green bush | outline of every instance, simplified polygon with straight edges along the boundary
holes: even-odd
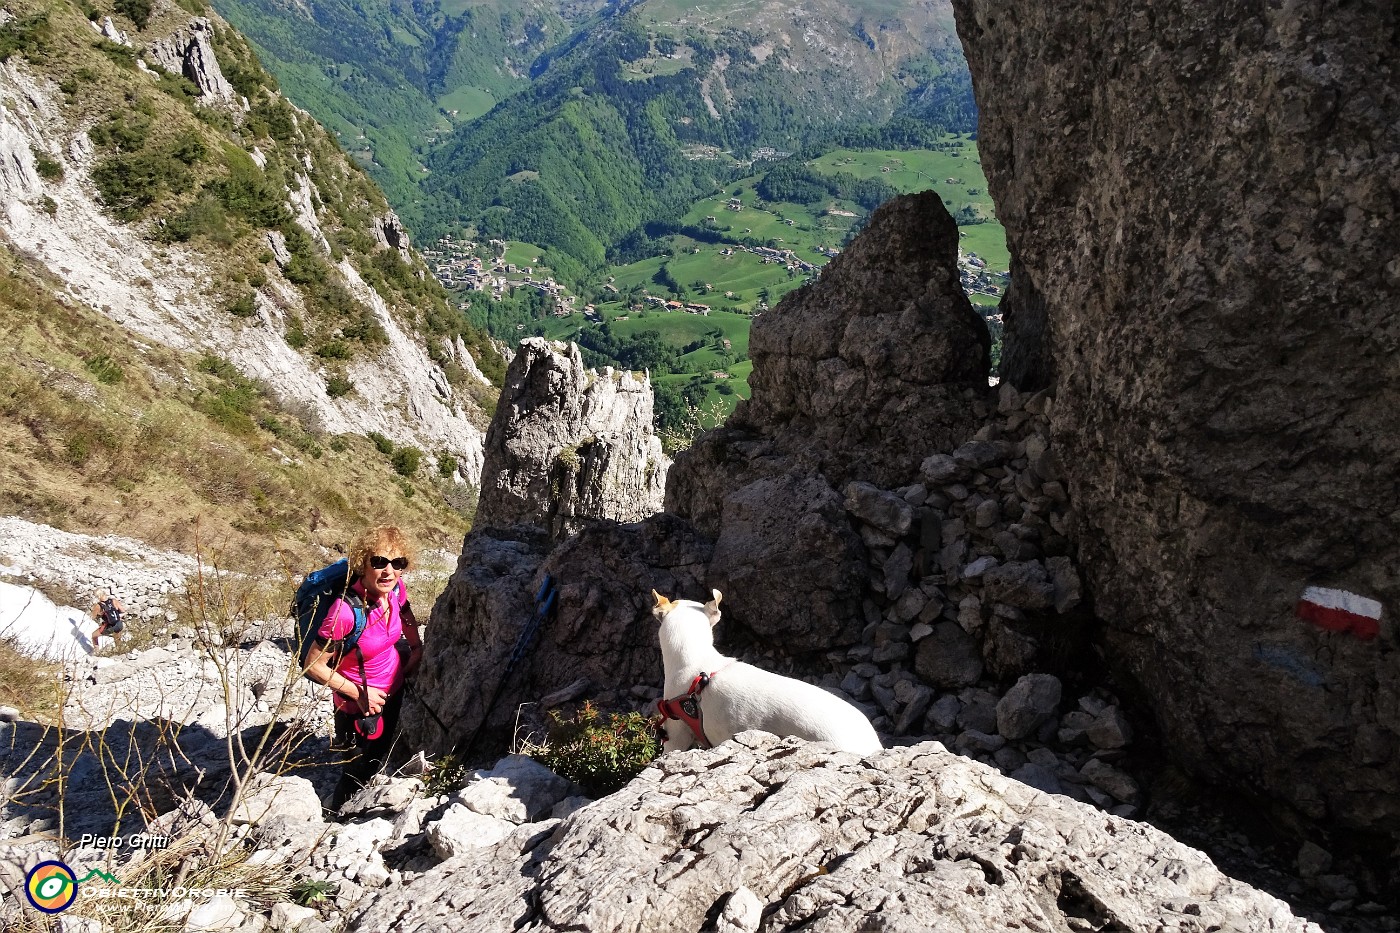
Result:
[[[198,86],[182,75],[177,75],[157,69],[159,74],[158,88],[170,96],[184,102],[188,105],[198,101],[201,95]]]
[[[85,367],[103,384],[115,384],[123,380],[124,374],[120,365],[107,354],[99,354],[89,358],[85,362]]]
[[[36,169],[40,176],[49,181],[55,182],[63,180],[64,174],[61,164],[45,154],[37,153],[35,157]]]
[[[116,64],[127,69],[136,70],[137,52],[132,47],[104,39],[100,39],[94,46]]]
[[[159,228],[159,238],[168,242],[186,242],[197,237],[202,237],[217,245],[230,247],[237,239],[228,221],[228,216],[224,208],[213,196],[206,192],[175,215],[167,219],[164,225]]]
[[[406,477],[411,477],[416,475],[421,466],[422,452],[417,448],[410,446],[403,446],[395,450],[392,456],[392,463],[396,472],[400,475]]]
[[[446,795],[462,787],[465,782],[469,769],[452,755],[448,754],[431,762],[429,769],[423,777],[425,789],[428,794],[436,796]]]
[[[285,339],[288,345],[294,349],[304,349],[308,343],[308,338],[302,322],[299,317],[289,316],[285,334]]]
[[[290,211],[285,202],[285,197],[246,154],[239,150],[226,148],[225,159],[229,172],[228,177],[211,181],[206,187],[224,206],[228,211],[259,227],[270,229],[285,225],[289,248],[295,253],[299,245],[293,242],[299,227],[289,223]]]
[[[256,313],[256,307],[253,292],[248,292],[241,296],[226,309],[232,316],[244,318],[251,317]]]
[[[342,340],[334,339],[326,342],[316,349],[316,355],[324,359],[337,360],[347,360],[352,356],[350,346]]]
[[[101,147],[111,147],[121,152],[135,153],[144,147],[150,135],[152,121],[149,115],[143,112],[143,108],[138,105],[130,110],[124,109],[118,111],[94,126],[89,131],[89,136],[94,145]]]
[[[239,374],[236,368],[231,362],[211,354],[206,354],[196,363],[196,369],[201,372],[217,376],[226,380],[232,380],[237,378]]]
[[[326,393],[331,398],[341,398],[351,393],[354,389],[354,383],[347,377],[340,374],[332,374],[327,379]],[[333,440],[332,449],[339,450]]]
[[[187,129],[178,135],[170,146],[169,152],[171,157],[188,166],[204,160],[208,157],[208,149],[203,140],[197,132]]]
[[[115,0],[114,7],[116,11],[126,16],[140,29],[144,30],[149,21],[153,5],[152,0]]]
[[[335,435],[329,442],[330,449],[337,453],[346,453],[350,448],[350,444],[347,438],[342,435]]]
[[[122,152],[100,163],[92,172],[92,179],[97,186],[102,200],[118,219],[129,222],[140,218],[146,209],[158,199],[165,190],[181,192],[188,188],[190,181],[189,169],[165,153],[144,150],[136,153]]]
[[[572,719],[566,719],[556,710],[550,710],[551,724],[544,748],[535,755],[546,767],[579,784],[594,798],[617,791],[644,769],[660,753],[652,721],[639,713],[609,714],[607,720],[587,701]]]
[[[31,58],[47,50],[52,33],[47,11],[26,17],[13,19],[0,26],[0,62],[7,62],[14,53],[21,53]]]
[[[250,414],[255,396],[250,387],[228,387],[212,394],[202,394],[196,402],[196,407],[213,421],[232,433],[243,435],[248,435],[254,432],[254,422]]]
[[[440,476],[444,478],[451,478],[456,472],[458,468],[458,460],[451,454],[445,451],[438,454],[438,471]]]
[[[377,432],[369,432],[367,436],[374,444],[380,453],[386,456],[392,456],[394,452],[394,445],[387,437]]]

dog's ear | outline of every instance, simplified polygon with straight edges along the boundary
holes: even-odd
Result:
[[[653,589],[652,592],[655,602],[652,612],[655,617],[659,620],[672,610],[673,602]]]
[[[712,589],[712,600],[704,605],[704,611],[709,620],[712,627],[717,624],[720,619],[721,614],[719,608],[719,604],[722,598],[721,592],[716,589]]]

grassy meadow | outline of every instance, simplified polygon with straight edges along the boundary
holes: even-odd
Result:
[[[224,567],[254,560],[265,570],[297,576],[321,558],[321,548],[343,547],[369,517],[409,528],[420,546],[457,548],[470,523],[473,497],[424,465],[394,460],[398,450],[359,435],[327,435],[309,412],[282,403],[270,392],[213,355],[198,357],[138,341],[101,315],[80,305],[53,300],[45,282],[8,257],[0,277],[0,326],[9,336],[10,351],[0,363],[0,510],[67,530],[93,534],[119,533],[188,553],[219,554]]]

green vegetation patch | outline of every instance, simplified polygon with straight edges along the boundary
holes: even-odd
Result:
[[[551,722],[545,745],[532,753],[544,766],[581,785],[591,797],[602,797],[623,787],[655,758],[660,749],[651,719],[639,713],[611,713],[605,717],[588,702],[570,719],[555,710],[549,712]]]

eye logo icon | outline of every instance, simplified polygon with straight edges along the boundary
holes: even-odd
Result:
[[[78,883],[71,869],[62,861],[44,861],[32,868],[26,875],[26,897],[35,908],[46,913],[59,913],[71,905],[77,897]]]

